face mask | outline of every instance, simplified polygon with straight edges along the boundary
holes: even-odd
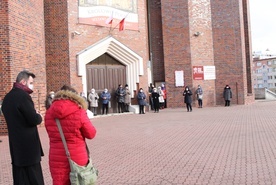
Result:
[[[185,89],[188,91],[188,88]]]
[[[143,92],[143,90],[140,90],[140,92]]]
[[[103,91],[106,93],[107,93],[107,90]]]
[[[28,87],[29,89],[33,90],[33,86],[34,88],[33,84],[29,84]]]
[[[54,94],[51,94],[50,97],[53,98],[54,98]]]

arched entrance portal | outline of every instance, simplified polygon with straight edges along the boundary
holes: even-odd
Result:
[[[125,85],[126,83],[126,66],[122,64],[108,54],[103,54],[103,55],[97,58],[91,62],[86,65],[87,90],[88,90],[87,94],[89,93],[90,88],[95,88],[96,92],[100,95],[102,91],[106,88],[108,89],[111,95],[111,101],[109,109],[109,113],[114,113],[118,112],[116,99],[115,92],[119,84]],[[98,113],[102,112],[101,111],[101,101],[99,101]]]
[[[89,78],[94,79],[93,83],[98,84],[101,80],[102,76],[110,75],[103,79],[113,78],[111,79],[113,80],[104,82],[106,86],[110,91],[118,87],[118,83],[123,85],[128,84],[129,88],[132,92],[131,94],[134,98],[134,94],[133,92],[137,90],[137,84],[139,84],[139,76],[144,75],[144,66],[143,58],[141,57],[128,47],[123,44],[111,36],[105,38],[77,53],[77,64],[78,76],[80,76],[82,80],[83,92],[88,92],[92,87],[92,83],[90,87]],[[96,90],[100,91],[106,87],[99,85],[99,89]],[[112,107],[117,106],[113,103]],[[107,84],[111,82],[114,84]]]

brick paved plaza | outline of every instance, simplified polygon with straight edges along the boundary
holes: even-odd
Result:
[[[134,114],[128,114],[116,116],[98,117],[92,120],[97,130],[97,137],[88,143],[94,161],[100,172],[98,185],[196,185],[244,185],[263,185],[276,184],[276,122],[275,101],[260,101],[250,105],[236,105],[228,107],[208,107],[201,109],[194,107],[192,112],[188,112],[183,108],[162,110],[158,113],[148,112],[144,115]],[[0,136],[0,154],[1,158],[0,179],[0,185],[8,185],[12,184],[10,159],[7,136]],[[44,127],[40,127],[39,130],[45,155],[42,160],[45,184],[52,185],[48,164],[48,153],[49,147],[47,134]]]

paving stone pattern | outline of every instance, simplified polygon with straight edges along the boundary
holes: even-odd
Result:
[[[276,123],[275,102],[259,101],[251,105],[244,105],[225,107],[205,107],[201,109],[194,107],[192,112],[188,112],[183,108],[161,110],[159,113],[148,112],[144,115],[136,114],[124,114],[98,117],[91,120],[97,129],[97,134],[96,138],[87,142],[94,162],[100,172],[97,185],[208,185],[271,185],[276,184]],[[7,136],[1,136],[0,151],[1,161],[0,176],[0,185],[12,184],[10,157]],[[40,136],[42,141],[45,154],[42,161],[45,184],[52,184],[48,163],[49,140],[44,127],[39,127]]]

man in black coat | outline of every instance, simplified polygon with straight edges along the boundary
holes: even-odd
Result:
[[[5,97],[2,104],[2,110],[7,124],[9,140],[10,152],[12,164],[12,169],[13,175],[14,185],[24,184],[29,185],[44,185],[43,176],[40,161],[41,163],[41,158],[44,154],[42,149],[38,131],[37,127],[42,121],[42,116],[35,110],[33,101],[30,95],[33,91],[33,80],[36,76],[34,74],[27,71],[21,71],[18,75],[12,89]]]

